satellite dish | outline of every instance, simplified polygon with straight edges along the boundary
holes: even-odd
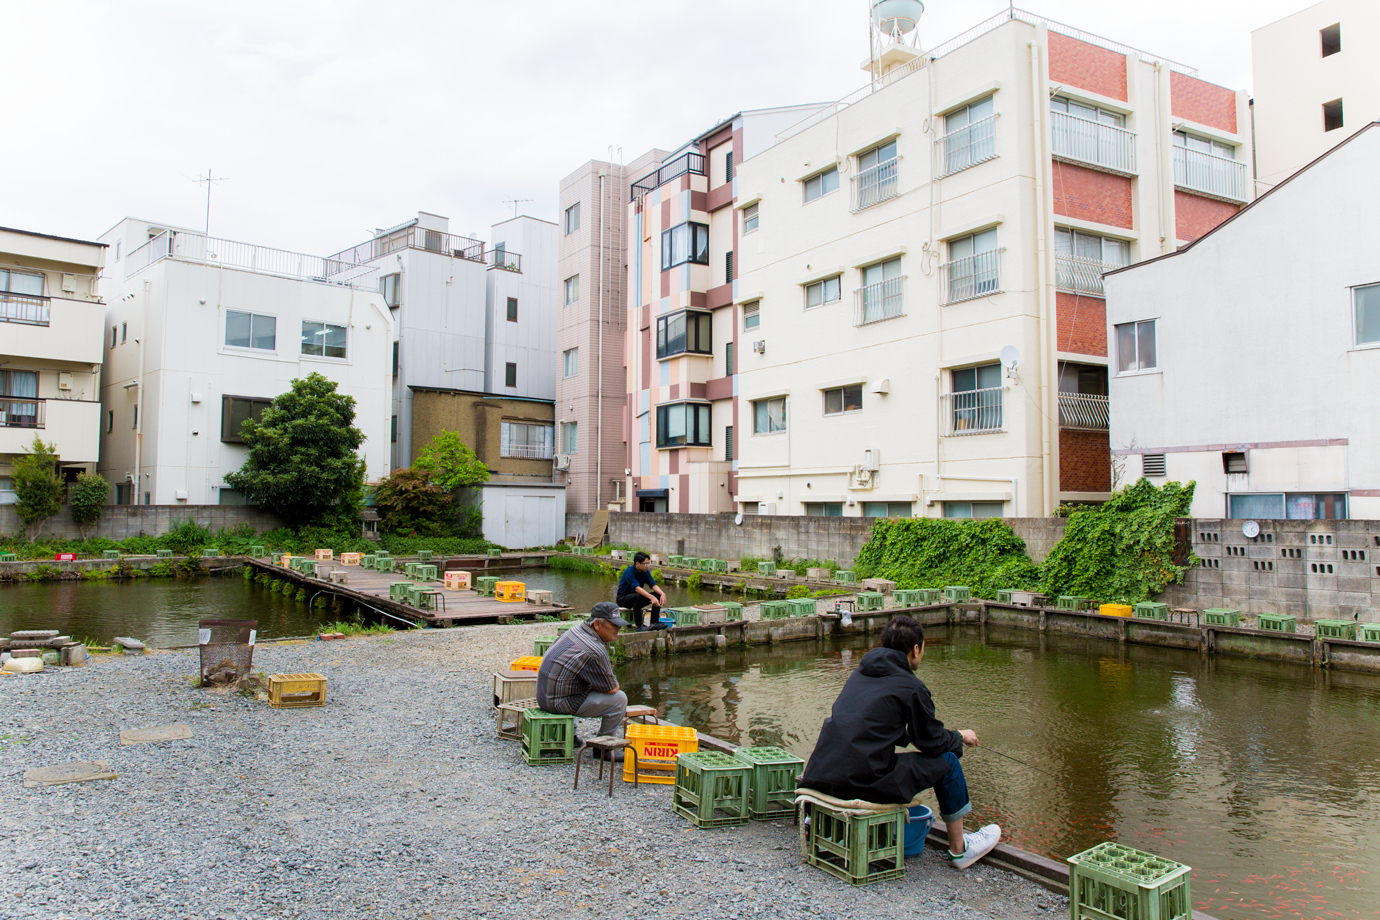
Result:
[[[1015,346],[1007,345],[1000,350],[999,357],[1001,363],[1009,371],[1014,371],[1019,364],[1021,359],[1020,351]]]
[[[1261,529],[1259,523],[1253,520],[1247,520],[1242,525],[1242,533],[1246,538],[1253,539],[1259,536]]]
[[[735,525],[741,526],[743,519],[743,513],[739,512],[735,518]]]

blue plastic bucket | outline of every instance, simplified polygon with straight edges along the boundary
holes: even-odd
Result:
[[[905,828],[905,837],[904,856],[909,857],[920,855],[923,851],[925,839],[933,823],[933,812],[927,806],[917,805],[908,808],[907,821]]]

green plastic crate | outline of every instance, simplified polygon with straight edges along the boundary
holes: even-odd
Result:
[[[157,556],[161,558],[169,558],[173,556],[173,551],[170,549],[157,549],[156,552]]]
[[[497,576],[478,576],[472,580],[475,587],[476,593],[482,596],[493,596],[495,592],[494,585],[501,579]]]
[[[1358,624],[1354,621],[1334,619],[1317,619],[1315,623],[1315,634],[1317,638],[1329,638],[1349,640],[1355,640],[1357,636],[1357,628]]]
[[[104,550],[101,557],[106,560],[118,560],[120,557],[120,550]]]
[[[579,625],[581,621],[575,621],[573,622],[569,622],[558,624],[556,627],[556,632],[558,637],[567,631]]]
[[[805,766],[803,760],[778,747],[763,746],[736,749],[733,756],[751,767],[748,785],[748,806],[751,817],[758,820],[791,817],[795,812],[796,779]]]
[[[391,582],[389,585],[389,599],[393,601],[404,602],[406,599],[408,591],[413,585],[409,582],[403,582]]]
[[[848,570],[839,570],[834,573],[834,582],[840,584],[857,584],[857,579],[856,571]]]
[[[266,548],[262,545],[253,545],[251,548],[251,558],[263,558],[266,553]]]
[[[280,551],[274,551],[271,555],[271,562],[275,565],[280,564],[282,558],[284,553]]]
[[[809,823],[802,839],[803,857],[807,863],[855,886],[904,876],[904,809],[868,815],[852,815],[812,802],[803,802],[804,819]]]
[[[410,605],[422,610],[434,610],[437,606],[436,594],[434,590],[414,583],[409,583],[406,600]]]
[[[996,592],[995,602],[1002,604],[1011,604],[1012,590],[1010,589],[1001,589]]]
[[[879,592],[859,592],[855,597],[855,609],[860,612],[865,611],[879,611],[884,609],[885,601],[884,595]]]
[[[434,557],[434,551],[424,550],[417,550],[417,560],[422,563],[430,563]]]
[[[206,547],[201,552],[201,556],[206,557],[220,557],[220,550],[216,547]]]
[[[802,617],[815,615],[817,611],[816,601],[812,598],[795,598],[786,600],[787,607],[792,617]]]
[[[682,567],[684,556],[677,554],[671,554],[667,556],[668,564],[673,567]]]
[[[759,561],[757,565],[757,571],[759,575],[775,576],[777,569],[774,562]]]
[[[726,560],[712,559],[701,559],[699,567],[701,571],[715,573],[726,573],[728,569],[728,564]]]
[[[1359,640],[1365,642],[1380,643],[1380,623],[1360,624]]]
[[[786,600],[774,600],[770,601],[764,601],[759,604],[759,615],[761,620],[770,620],[785,619],[790,617],[790,609]]]
[[[726,620],[730,622],[742,621],[744,605],[742,603],[730,601],[719,601],[718,604],[726,610]]]
[[[965,586],[946,586],[943,590],[943,595],[946,600],[952,603],[967,603],[971,601],[971,592],[969,588]]]
[[[377,556],[373,554],[366,554],[361,557],[360,564],[363,569],[373,569]],[[275,556],[280,555],[275,553]]]
[[[14,553],[0,553],[0,562],[18,562],[18,555]]]
[[[1069,896],[1071,920],[1189,920],[1192,914],[1190,891],[1191,867],[1113,842],[1106,842],[1069,858],[1070,872]]]
[[[1056,609],[1074,611],[1088,611],[1091,607],[1091,603],[1089,599],[1081,596],[1065,595],[1057,596],[1056,603]]]
[[[539,657],[543,656],[546,652],[557,640],[559,636],[553,635],[548,636],[542,636],[534,638],[533,655]]]
[[[700,625],[701,621],[701,611],[692,607],[684,607],[680,608],[671,608],[666,611],[672,618],[675,626],[693,626]]]
[[[1143,601],[1133,605],[1133,618],[1150,619],[1169,622],[1170,614],[1168,605],[1164,603]]]
[[[574,760],[574,716],[550,713],[539,709],[529,709],[524,712],[521,743],[523,756],[529,765],[549,765],[572,764]]]
[[[492,547],[487,549],[487,556],[490,558],[497,558],[501,557],[502,551],[501,549]]]
[[[692,570],[698,570],[700,561],[698,557],[682,556],[683,567]]]
[[[748,784],[751,767],[733,756],[713,751],[700,751],[679,754],[676,759],[676,774],[673,795],[673,810],[696,826],[704,828],[747,824],[750,817],[748,807]]]
[[[1202,611],[1202,624],[1209,625],[1235,627],[1240,626],[1240,611],[1232,608],[1209,608]]]
[[[416,567],[417,577],[423,580],[434,581],[438,581],[438,573],[437,566],[433,564],[416,563]]]
[[[892,594],[894,607],[915,607],[921,605],[920,596],[920,591],[917,589],[895,589]]]
[[[1257,618],[1257,628],[1261,630],[1295,633],[1297,624],[1296,617],[1290,615],[1266,613],[1260,613]]]
[[[937,588],[927,588],[925,589],[915,589],[919,596],[921,605],[935,605],[941,603],[943,599],[943,592]]]

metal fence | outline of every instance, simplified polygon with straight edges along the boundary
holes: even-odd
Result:
[[[898,165],[900,157],[897,157],[864,170],[851,178],[853,189],[853,212],[857,212],[894,197],[898,196]]]
[[[1247,164],[1243,161],[1194,150],[1176,145],[1173,149],[1174,184],[1178,187],[1233,201],[1246,202],[1249,197]]]
[[[484,262],[491,268],[496,268],[521,273],[521,256],[516,253],[504,250],[489,250],[484,255]]]
[[[903,315],[904,299],[904,282],[906,276],[902,276],[867,285],[855,290],[855,305],[854,326],[860,326],[898,317]]]
[[[935,140],[935,163],[939,170],[938,177],[943,177],[996,157],[995,142],[995,130],[996,114],[952,131]]]
[[[1059,423],[1061,428],[1071,429],[1105,431],[1109,429],[1109,397],[1104,395],[1069,393],[1059,393]]]
[[[688,153],[665,164],[653,173],[647,175],[633,183],[630,190],[630,200],[653,191],[664,183],[687,173],[705,176],[705,156],[697,153]]]
[[[1002,290],[1000,272],[1000,256],[1004,249],[996,249],[944,263],[940,267],[941,296],[945,305],[952,304],[998,293]]]
[[[941,394],[941,416],[945,421],[945,433],[948,437],[990,433],[1001,431],[1003,422],[1003,397],[1004,387],[987,388]]]
[[[1056,285],[1060,290],[1104,296],[1104,288],[1102,276],[1104,272],[1111,271],[1124,266],[1064,255],[1055,255]]]
[[[347,285],[377,291],[379,271],[378,267],[212,237],[189,231],[164,231],[126,257],[126,278],[164,257],[200,264],[216,265],[292,279]]]
[[[1109,170],[1130,175],[1136,175],[1135,132],[1113,125],[1105,124],[1062,112],[1051,111],[1052,143],[1054,156],[1093,165]]]
[[[39,325],[50,325],[50,301],[48,297],[27,295],[9,292],[0,292],[0,321]]]
[[[38,398],[22,398],[0,397],[0,426],[15,428],[44,428],[46,423],[46,400]]]
[[[424,228],[413,225],[380,235],[356,246],[328,257],[328,262],[349,265],[368,262],[393,252],[408,248],[440,253],[453,257],[474,261],[484,261],[485,243],[481,240]]]

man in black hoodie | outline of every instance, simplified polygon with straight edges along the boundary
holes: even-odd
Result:
[[[958,869],[966,868],[994,848],[1000,839],[1000,827],[992,823],[973,833],[964,834],[964,817],[971,809],[960,760],[964,746],[978,746],[978,737],[972,730],[948,730],[936,716],[930,692],[914,673],[925,654],[923,626],[911,617],[902,615],[890,621],[881,634],[882,646],[869,651],[847,681],[823,727],[800,784],[840,799],[859,799],[871,802],[909,804],[923,789],[934,788],[941,818],[946,823],[951,864]],[[913,745],[920,753],[896,753],[896,748]]]

